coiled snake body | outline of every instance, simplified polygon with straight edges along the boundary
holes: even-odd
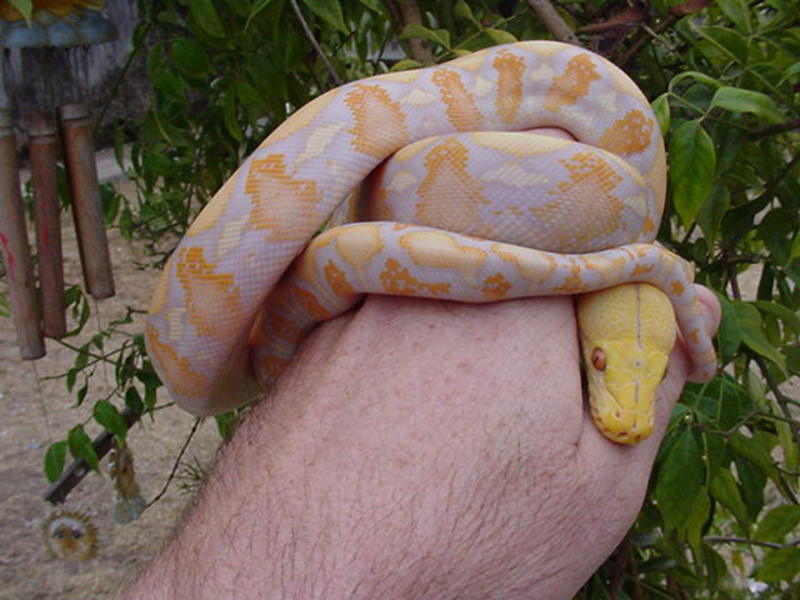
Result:
[[[694,380],[706,380],[715,373],[715,356],[687,262],[653,243],[664,204],[666,168],[662,137],[646,99],[628,77],[605,59],[582,49],[556,42],[534,41],[493,47],[435,67],[376,76],[331,90],[299,110],[268,137],[225,184],[198,217],[165,268],[151,303],[145,338],[155,366],[178,403],[195,414],[212,414],[243,404],[276,379],[311,326],[351,308],[364,293],[399,294],[472,302],[485,302],[536,295],[580,294],[578,314],[594,419],[603,434],[617,442],[634,443],[650,434],[653,398],[676,334],[670,302],[692,358]],[[359,222],[335,227],[313,237],[354,189],[362,185]],[[538,136],[524,130],[551,126],[568,131],[577,141]]]

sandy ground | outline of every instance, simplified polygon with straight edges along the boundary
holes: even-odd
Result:
[[[65,372],[73,364],[75,353],[48,339],[46,356],[35,363],[20,360],[12,320],[0,317],[0,541],[0,600],[21,599],[114,598],[122,582],[151,558],[169,536],[186,505],[191,501],[191,494],[181,491],[175,481],[162,499],[146,511],[139,520],[126,526],[115,525],[111,515],[116,497],[108,475],[89,474],[69,496],[62,508],[81,511],[91,516],[98,529],[99,546],[96,558],[75,565],[49,555],[43,541],[41,526],[52,507],[41,498],[48,485],[42,469],[44,454],[50,442],[63,439],[71,426],[88,420],[87,431],[92,438],[101,431],[90,419],[91,405],[110,390],[102,374],[94,378],[94,386],[82,407],[76,409],[63,379],[42,379]],[[160,491],[192,424],[193,418],[176,407],[159,411],[155,420],[146,419],[129,432],[129,443],[134,455],[137,480],[147,501]],[[117,295],[98,304],[102,323],[125,315],[125,306],[146,308],[157,273],[135,269],[136,251],[112,230],[109,235]],[[183,460],[209,467],[219,440],[213,420],[202,423]],[[81,276],[74,231],[70,218],[63,221],[66,281],[79,282]],[[97,322],[89,321],[81,343],[97,331]],[[143,328],[140,317],[127,331],[140,332]],[[107,351],[119,345],[120,339],[110,341]],[[108,369],[108,380],[113,380],[113,369]]]

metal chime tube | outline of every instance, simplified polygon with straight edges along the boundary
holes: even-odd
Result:
[[[65,104],[61,109],[63,145],[73,211],[85,284],[88,291],[95,299],[103,299],[114,295],[114,283],[106,233],[104,225],[92,137],[92,128],[88,106],[82,103]]]
[[[28,118],[30,136],[29,151],[32,184],[36,210],[37,249],[39,281],[42,300],[43,324],[44,335],[50,337],[62,337],[66,332],[63,264],[60,221],[60,209],[57,184],[57,163],[58,141],[56,123],[52,116],[40,111],[33,111]]]
[[[28,244],[25,216],[21,194],[15,138],[9,111],[2,108],[0,112],[0,244],[5,264],[9,295],[22,359],[36,359],[44,355],[45,351],[41,328],[30,250]]]

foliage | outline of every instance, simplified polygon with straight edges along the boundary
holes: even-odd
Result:
[[[724,318],[716,341],[724,370],[710,384],[689,384],[672,418],[654,469],[649,492],[638,521],[625,541],[580,592],[580,598],[742,598],[754,595],[743,588],[745,577],[764,582],[759,598],[799,597],[800,541],[796,533],[800,517],[797,494],[800,465],[799,403],[788,380],[800,373],[800,216],[799,146],[800,7],[788,0],[654,1],[632,21],[626,2],[562,2],[559,11],[584,43],[623,65],[653,101],[669,147],[670,205],[659,234],[660,242],[697,264],[697,279],[719,293]],[[336,83],[394,69],[414,68],[432,56],[437,63],[498,42],[551,37],[526,2],[462,0],[304,0],[298,5],[330,65],[312,47],[288,0],[142,1],[135,52],[145,53],[153,91],[152,106],[131,146],[132,174],[139,195],[135,203],[109,199],[110,212],[123,234],[150,249],[153,267],[161,265],[195,214],[249,152],[291,112]],[[112,397],[95,400],[95,420],[121,438],[118,405],[140,413],[154,408],[159,384],[137,335],[109,353],[102,348],[111,331],[104,330],[76,350],[75,366],[63,376],[81,404],[98,362],[113,360],[117,387]],[[93,464],[81,424],[49,449],[46,470],[51,481],[61,472],[67,451]],[[76,289],[71,304],[82,326],[89,314],[88,305]],[[404,18],[400,3],[420,7],[419,23]],[[755,297],[744,296],[742,280],[757,281]],[[412,39],[425,39],[432,54],[413,46]],[[229,432],[230,414],[220,420],[220,427]]]

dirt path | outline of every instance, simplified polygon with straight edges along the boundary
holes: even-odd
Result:
[[[83,407],[75,409],[63,379],[41,380],[66,371],[73,363],[75,354],[49,339],[46,357],[33,363],[20,361],[12,320],[0,317],[0,540],[0,600],[35,599],[114,598],[127,574],[146,563],[169,535],[191,495],[181,491],[174,482],[167,494],[137,521],[125,526],[116,525],[110,515],[114,505],[114,491],[107,475],[90,474],[69,496],[63,508],[89,513],[98,529],[100,544],[96,558],[74,565],[48,555],[42,539],[41,524],[52,508],[41,497],[49,485],[42,471],[43,457],[50,442],[63,439],[71,426],[89,419],[92,404],[109,390],[103,374],[98,375]],[[175,407],[159,411],[155,420],[146,419],[129,433],[129,444],[134,454],[137,479],[146,500],[155,496],[162,487],[194,419]],[[136,252],[112,230],[109,234],[117,295],[98,304],[102,323],[123,316],[127,305],[145,309],[157,274],[135,269]],[[209,466],[219,440],[213,419],[202,423],[183,460]],[[72,223],[63,215],[63,226],[66,281],[80,282],[80,268]],[[101,431],[91,420],[86,428],[91,438]],[[127,328],[132,332],[143,331],[141,318]],[[87,339],[98,330],[95,322],[86,325]],[[107,349],[113,349],[122,340],[111,340]],[[114,378],[110,368],[108,378]]]

